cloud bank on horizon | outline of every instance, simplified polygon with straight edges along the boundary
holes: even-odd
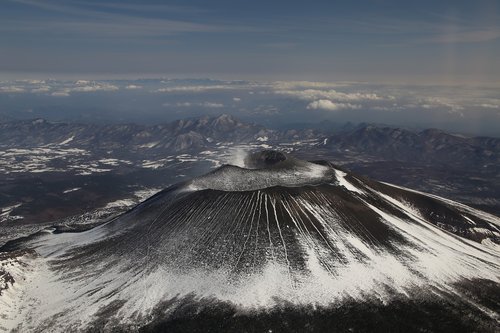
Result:
[[[118,1],[114,0],[5,0],[0,5],[0,72],[4,77],[19,78],[41,73],[47,77],[74,77],[83,73],[104,78],[112,76],[131,77],[161,75],[193,77],[203,76],[267,80],[287,79],[305,79],[319,81],[345,80],[444,83],[497,83],[500,76],[500,4],[496,0],[395,1],[321,1],[309,2],[281,1],[171,0],[167,1],[145,0]],[[310,106],[327,106],[336,109],[327,102],[319,102]]]
[[[159,122],[207,114],[229,113],[244,119],[279,127],[285,127],[300,123],[317,123],[327,120],[338,122],[367,122],[382,123],[399,126],[433,127],[473,134],[500,136],[500,98],[497,87],[442,86],[373,84],[356,82],[262,81],[235,81],[203,79],[163,79],[114,80],[0,80],[0,115],[8,119],[25,119],[39,117],[60,121]]]

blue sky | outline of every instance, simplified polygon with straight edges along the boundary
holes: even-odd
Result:
[[[453,84],[497,82],[500,75],[500,1],[243,1],[165,1],[3,0],[0,4],[0,71],[4,77],[148,77],[157,76],[276,80],[345,80],[379,82],[439,83]]]

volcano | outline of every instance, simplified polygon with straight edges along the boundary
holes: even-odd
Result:
[[[94,332],[137,331],[244,332],[317,331],[322,332],[407,331],[494,332],[499,329],[500,289],[500,218],[447,199],[364,178],[326,161],[303,161],[277,151],[262,151],[247,156],[244,167],[225,165],[207,174],[165,189],[127,212],[100,226],[83,231],[50,228],[26,238],[9,242],[1,248],[0,330],[20,332]]]

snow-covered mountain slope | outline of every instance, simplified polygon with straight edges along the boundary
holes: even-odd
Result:
[[[362,331],[370,328],[384,330],[406,330],[495,331],[498,327],[500,267],[500,219],[452,201],[359,177],[329,163],[300,161],[280,153],[265,151],[247,158],[248,168],[224,166],[206,175],[166,189],[110,222],[85,232],[62,233],[46,230],[29,238],[8,243],[2,250],[2,269],[5,278],[0,290],[0,330],[30,332],[55,331],[140,331],[175,330],[210,331],[233,330],[244,331],[281,330],[292,331],[333,329]]]

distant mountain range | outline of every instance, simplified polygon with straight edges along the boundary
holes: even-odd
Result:
[[[459,165],[463,167],[497,168],[500,163],[500,138],[484,137],[471,137],[449,133],[435,129],[429,129],[418,132],[405,129],[379,125],[364,124],[337,128],[335,134],[330,134],[326,131],[305,128],[282,130],[270,129],[258,124],[243,122],[230,115],[225,114],[215,117],[208,116],[179,120],[169,123],[151,126],[132,124],[114,124],[108,125],[73,123],[59,123],[49,122],[43,119],[0,122],[0,146],[4,148],[40,146],[57,143],[62,143],[67,146],[103,150],[124,150],[141,155],[153,153],[194,152],[212,147],[220,142],[245,143],[255,141],[275,143],[316,139],[323,142],[324,148],[333,152],[354,152],[381,159],[419,163]]]
[[[386,159],[436,164],[459,164],[463,166],[478,167],[498,167],[500,160],[500,138],[484,137],[470,137],[449,133],[435,129],[429,129],[419,132],[415,132],[399,128],[370,125],[364,125],[358,128],[331,136],[327,146],[332,149],[343,150],[351,150]]]
[[[321,133],[311,130],[293,130],[279,131],[265,128],[261,125],[243,122],[230,115],[225,114],[215,117],[208,116],[179,120],[169,123],[151,126],[132,124],[106,125],[74,123],[55,123],[41,119],[14,121],[0,123],[0,147],[29,147],[60,143],[74,147],[90,147],[101,150],[118,149],[126,149],[130,151],[140,153],[146,150],[153,152],[173,152],[194,151],[212,146],[221,141],[228,142],[241,143],[255,140],[270,141],[319,138]]]

